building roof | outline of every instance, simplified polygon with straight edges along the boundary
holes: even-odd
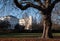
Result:
[[[6,16],[7,17],[11,17],[19,19],[17,17],[10,15]]]
[[[20,20],[16,17],[11,15],[7,15],[7,16],[0,17],[1,20],[5,20],[4,19],[9,17],[14,18]]]

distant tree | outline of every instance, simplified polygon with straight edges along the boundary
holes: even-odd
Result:
[[[6,29],[9,29],[7,28],[11,26],[11,24],[7,21],[0,21],[0,31],[2,29],[3,31],[4,27]]]
[[[22,32],[23,31],[25,26],[19,25],[20,24],[16,24],[15,27],[14,31],[17,32]]]
[[[51,28],[52,24],[51,19],[51,13],[56,3],[60,2],[60,0],[53,0],[55,1],[51,0],[33,0],[39,4],[37,5],[36,5],[30,2],[26,2],[26,5],[24,7],[21,2],[18,2],[18,0],[14,0],[14,2],[18,8],[22,9],[23,10],[28,9],[26,8],[32,7],[37,9],[42,12],[41,13],[43,16],[43,21],[44,19],[43,23],[44,27],[43,31],[42,38],[52,38],[53,37],[52,34]],[[42,3],[42,1],[43,1],[43,2]]]

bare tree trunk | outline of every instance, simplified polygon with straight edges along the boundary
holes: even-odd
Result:
[[[53,38],[52,33],[51,27],[52,25],[51,18],[51,14],[50,13],[48,14],[43,15],[43,20],[44,20],[43,25],[44,29],[43,27],[43,33],[42,38]]]

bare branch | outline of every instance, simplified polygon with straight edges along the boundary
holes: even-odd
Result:
[[[35,5],[29,2],[27,2],[27,5],[23,6],[22,6],[21,2],[20,4],[17,0],[14,0],[14,2],[18,8],[22,9],[23,10],[27,9],[27,8],[31,7],[35,8],[39,10],[43,10],[43,8],[41,6]]]
[[[51,5],[51,0],[44,0],[45,6],[46,8]]]
[[[59,2],[60,2],[60,0],[55,0],[51,5],[53,9],[55,5],[55,4]]]
[[[40,1],[42,0],[35,0],[38,4],[39,2],[39,6],[42,6],[40,7],[45,8],[44,4]]]

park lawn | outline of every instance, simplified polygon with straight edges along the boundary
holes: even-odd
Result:
[[[60,36],[60,33],[53,33],[53,36]]]
[[[5,33],[7,34],[0,34],[0,37],[3,38],[11,37],[14,38],[14,37],[17,38],[29,37],[39,37],[43,34],[41,33],[7,33],[9,34]]]
[[[3,34],[0,34],[0,38],[24,38],[27,37],[25,38],[32,37],[41,37],[42,35],[42,33],[7,33]],[[60,36],[60,33],[53,33],[53,36]]]

